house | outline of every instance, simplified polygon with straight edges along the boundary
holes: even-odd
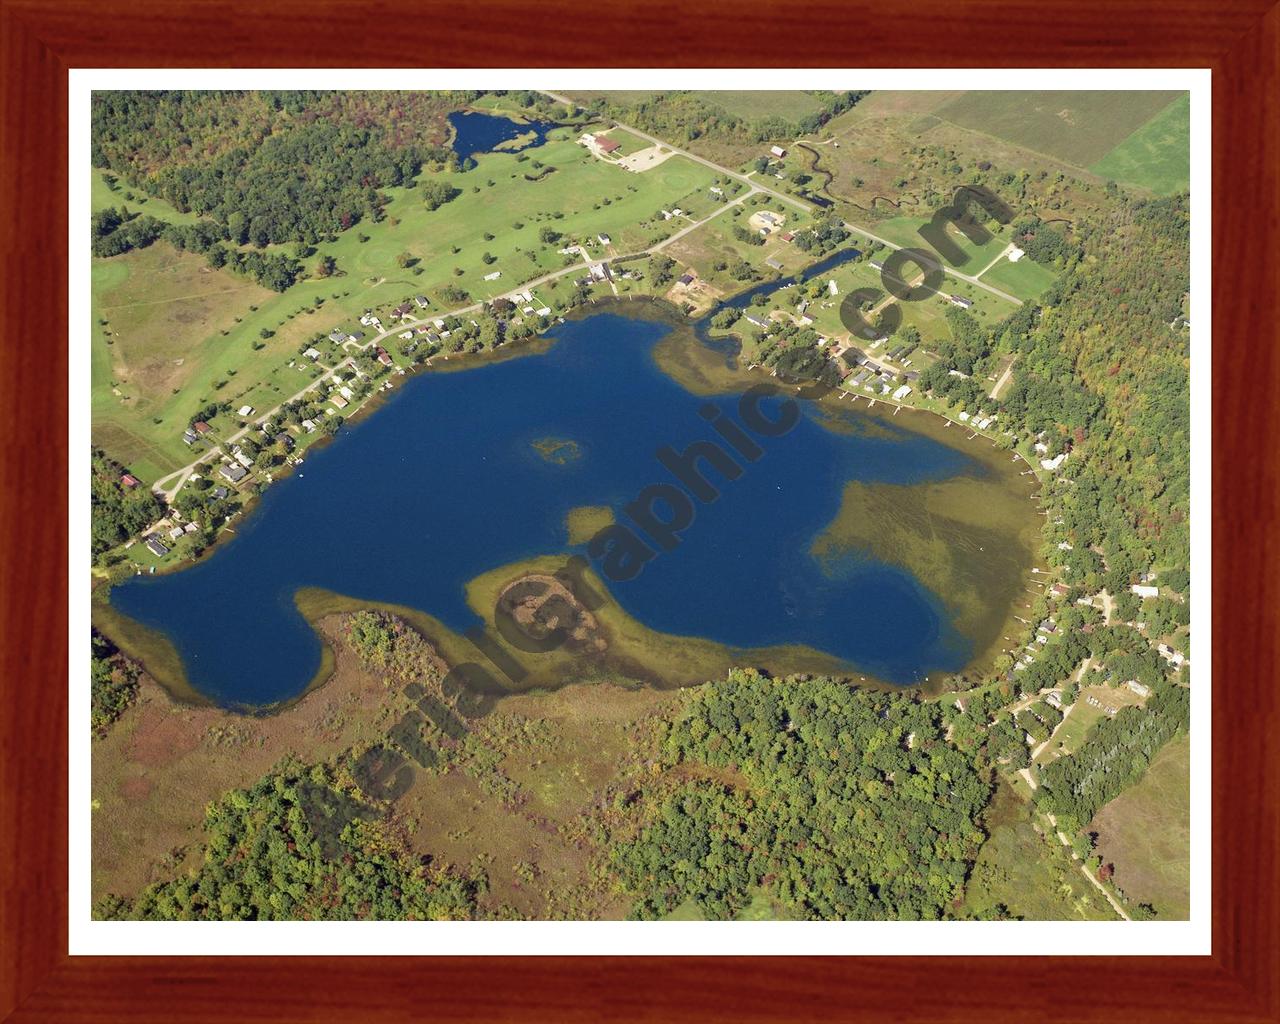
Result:
[[[251,458],[247,454],[242,451],[237,451],[234,456],[235,460],[243,467],[246,469],[252,468],[253,462]]]
[[[193,444],[198,438],[198,436],[194,430],[189,427],[184,433],[182,439],[188,445]]]
[[[1052,707],[1060,710],[1062,705],[1060,692],[1056,691],[1051,691],[1045,698],[1045,702]]]
[[[607,245],[611,244],[611,237],[607,234],[601,233],[597,235],[598,242],[602,245]]]
[[[794,233],[790,232],[785,232],[780,237],[783,242],[789,243],[793,242],[795,237]]]
[[[249,405],[245,405],[239,408],[238,413],[239,417],[247,417],[252,415],[254,411],[253,407]]]
[[[378,362],[388,367],[392,365],[393,361],[385,349],[378,347],[377,352],[377,358]]]
[[[169,549],[157,538],[153,536],[147,539],[146,546],[152,553],[158,557],[163,557],[169,553]]]
[[[1025,251],[1015,245],[1009,247],[1010,248],[1007,255],[1010,262],[1015,263],[1019,261],[1025,254]]]
[[[769,322],[752,314],[746,314],[745,319],[753,325],[761,329],[767,330],[769,327]]]
[[[343,409],[347,407],[349,403],[347,400],[340,395],[334,395],[331,399],[334,406],[339,409]]]
[[[1052,459],[1041,459],[1040,463],[1043,469],[1050,471],[1056,471],[1067,458],[1067,453],[1063,452]]]
[[[429,301],[425,295],[419,295],[414,297],[414,302],[419,309],[425,309],[429,305]]]
[[[832,278],[828,283],[827,289],[828,295],[833,297],[838,296],[839,292],[838,283]]]
[[[683,286],[687,287],[693,283],[695,279],[693,272],[687,272],[678,279],[678,283]]]
[[[909,385],[904,384],[894,391],[892,397],[896,400],[902,400],[910,394],[912,390]]]
[[[199,528],[198,523],[194,521],[187,523],[183,530],[183,532],[188,534],[196,532]]]
[[[775,270],[780,271],[784,268],[781,262],[775,258],[768,258],[765,262],[767,266]]]
[[[225,487],[219,486],[212,491],[211,494],[212,498],[216,500],[223,500],[229,496],[229,492]]]
[[[1141,598],[1156,598],[1159,594],[1159,588],[1155,586],[1136,584],[1131,587],[1131,592]]]
[[[883,261],[872,259],[874,260],[870,260],[869,264],[873,269],[882,271],[884,269],[884,265]]]
[[[413,307],[410,303],[404,302],[393,309],[393,316],[400,318],[411,312]]]
[[[786,157],[786,150],[779,146],[775,145],[770,148],[770,154],[775,157],[781,159]]]
[[[206,435],[211,433],[211,428],[205,421],[199,421],[193,424],[193,428],[196,433],[200,435]]]
[[[1139,697],[1147,698],[1150,694],[1150,688],[1134,680],[1129,680],[1124,685]]]
[[[179,526],[174,526],[168,531],[168,535],[173,541],[181,538],[184,532],[183,527]]]
[[[335,343],[341,343],[348,339],[347,332],[339,328],[335,328],[328,336],[329,340]]]
[[[339,389],[339,393],[341,396],[349,401],[353,398],[353,392],[350,387],[344,386]]]
[[[309,419],[302,419],[301,425],[305,432],[309,434],[315,431],[316,427],[315,422]]]
[[[962,296],[953,294],[948,297],[951,304],[963,309],[969,309],[972,305],[972,301]]]
[[[723,196],[723,191],[720,187],[712,186],[709,190],[710,194],[716,195]]]
[[[313,361],[319,360],[320,352],[313,347],[309,347],[304,351],[303,355],[307,358]]]
[[[767,235],[781,228],[785,222],[785,217],[768,210],[763,210],[752,214],[749,219],[749,225],[763,234]]]
[[[121,485],[131,489],[139,485],[140,481],[130,473],[124,473],[121,478]]]
[[[495,271],[483,276],[483,281],[491,281],[499,279],[501,276],[501,271]]]
[[[536,310],[536,314],[541,317],[543,317],[551,315],[552,311],[550,307],[544,306]]]
[[[1068,552],[1074,550],[1073,546],[1070,542],[1062,541],[1057,546],[1058,550]]]
[[[247,474],[246,469],[237,464],[228,464],[222,466],[219,471],[221,475],[231,483],[237,482],[244,478]]]
[[[365,336],[364,332],[356,331],[347,335],[346,341],[358,342],[362,341]]]
[[[965,411],[960,412],[958,417],[961,422],[967,422],[971,418],[969,413]]]
[[[601,134],[594,135],[594,142],[596,147],[601,153],[608,154],[615,152],[620,148],[620,143]]]
[[[1051,589],[1051,592],[1058,597],[1065,597],[1070,592],[1070,588],[1063,583],[1059,582],[1054,584]],[[1085,603],[1089,603],[1087,599]]]

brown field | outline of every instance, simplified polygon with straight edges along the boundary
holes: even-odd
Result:
[[[1151,903],[1160,918],[1186,920],[1189,914],[1190,854],[1190,809],[1189,805],[1190,741],[1186,735],[1173,739],[1158,754],[1141,781],[1110,802],[1097,813],[1088,829],[1098,833],[1097,848],[1104,862],[1115,863],[1114,883],[1132,900]]]
[[[653,717],[680,699],[676,693],[598,683],[506,698],[486,717],[472,721],[465,740],[453,750],[453,763],[440,771],[414,767],[414,784],[389,810],[409,827],[414,848],[443,862],[483,869],[490,879],[481,914],[500,917],[506,910],[537,917],[623,917],[629,905],[599,872],[600,845],[591,841],[615,793],[637,789],[650,756]],[[200,851],[204,806],[230,789],[249,785],[289,754],[309,763],[342,758],[346,752],[380,742],[411,705],[401,692],[365,670],[341,639],[342,616],[330,615],[319,623],[335,654],[335,671],[327,682],[276,714],[258,717],[177,702],[145,675],[139,700],[93,747],[93,897],[109,892],[130,897],[151,882],[175,875]]]

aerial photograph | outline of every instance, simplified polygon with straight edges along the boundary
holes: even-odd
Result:
[[[549,91],[94,91],[88,166],[73,168],[73,188],[89,191],[89,335],[91,566],[72,570],[92,611],[71,687],[90,687],[91,911],[95,921],[1188,921],[1191,907],[1190,94],[1158,91],[561,91]]]

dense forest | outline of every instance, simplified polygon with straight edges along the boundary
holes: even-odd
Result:
[[[662,916],[689,900],[708,918],[727,918],[742,910],[760,888],[795,916],[820,919],[910,919],[943,917],[962,892],[967,872],[983,836],[975,822],[991,791],[968,758],[944,741],[940,706],[909,696],[869,692],[829,679],[778,681],[749,670],[734,670],[727,679],[690,692],[683,716],[670,723],[664,749],[669,763],[690,780],[649,798],[636,837],[614,845],[613,862],[637,898],[638,917]]]
[[[379,190],[411,182],[425,162],[443,164],[454,158],[447,146],[444,114],[469,100],[471,94],[408,92],[280,92],[106,91],[94,93],[92,109],[92,161],[134,186],[170,201],[178,210],[210,218],[225,229],[233,245],[299,242],[313,245],[366,218],[378,220],[385,199]]]

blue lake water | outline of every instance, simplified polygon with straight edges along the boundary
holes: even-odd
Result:
[[[709,399],[690,393],[657,366],[652,348],[672,327],[655,319],[600,313],[556,327],[547,351],[460,371],[407,377],[382,408],[306,458],[302,471],[270,488],[231,542],[188,570],[125,581],[109,595],[116,609],[166,634],[182,656],[191,684],[211,698],[227,704],[266,704],[299,694],[319,669],[321,642],[292,602],[299,587],[322,587],[351,597],[418,607],[460,632],[479,622],[464,599],[464,585],[479,574],[526,558],[571,551],[564,519],[578,505],[609,505],[625,525],[624,507],[649,484],[674,482],[654,454],[665,443],[679,450],[715,435],[699,411]],[[633,581],[609,584],[609,596],[643,624],[666,633],[701,636],[738,648],[797,643],[831,654],[881,679],[908,684],[935,670],[956,671],[970,659],[971,644],[953,628],[941,602],[905,571],[865,557],[823,566],[809,553],[812,540],[836,515],[845,481],[910,483],[989,471],[962,452],[888,423],[864,434],[833,431],[823,426],[807,402],[799,423],[782,438],[756,438],[764,454],[731,483],[706,472],[722,493],[718,501],[702,505],[674,551],[660,553]],[[537,445],[549,438],[572,442],[570,458],[550,458]],[[709,400],[739,422],[738,395]],[[762,408],[774,416],[782,399],[773,397]]]
[[[532,121],[522,124],[506,117],[471,111],[449,113],[448,120],[455,130],[453,147],[460,161],[479,153],[489,152],[502,143],[533,131],[536,138],[520,149],[532,148],[543,143],[548,132],[557,126],[554,122]]]

